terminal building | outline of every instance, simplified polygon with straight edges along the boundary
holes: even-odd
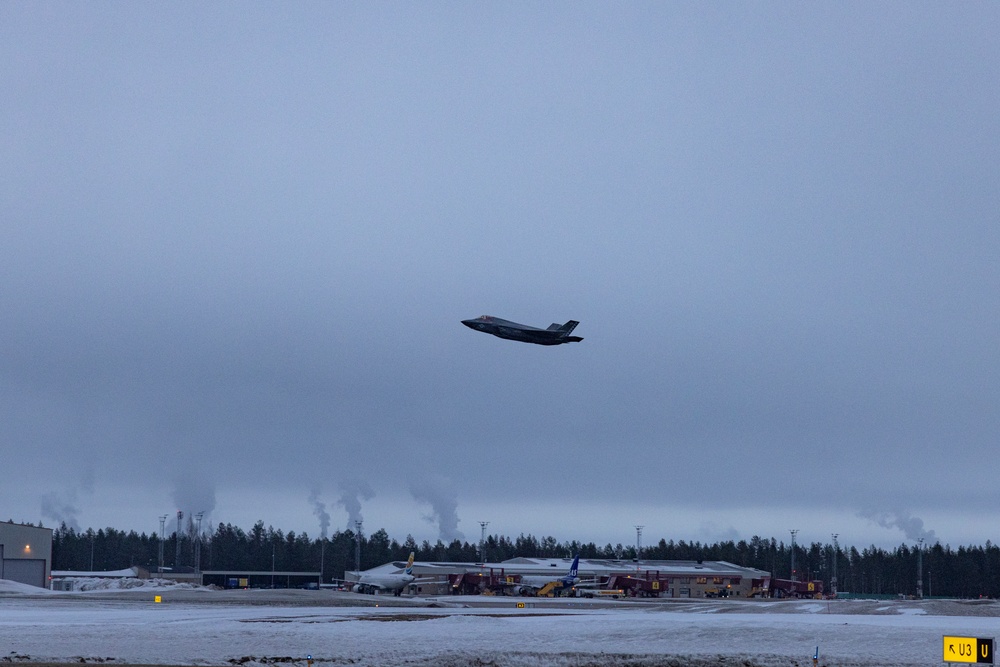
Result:
[[[580,558],[577,575],[580,584],[570,590],[556,588],[546,593],[557,595],[588,595],[596,591],[609,591],[621,596],[679,598],[733,597],[751,597],[769,589],[771,573],[722,561],[662,561],[650,560],[630,561]],[[572,562],[570,558],[516,558],[496,563],[415,562],[411,571],[415,578],[402,592],[414,595],[534,594],[541,591],[519,585],[523,577],[537,580],[540,575],[556,580],[567,575]],[[402,573],[404,563],[388,563],[363,573],[345,572],[345,582],[356,582],[365,574]]]
[[[0,579],[46,588],[49,580],[51,569],[52,539],[52,529],[23,524],[8,522],[0,522]]]

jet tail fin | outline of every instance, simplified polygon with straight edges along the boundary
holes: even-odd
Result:
[[[578,321],[570,320],[560,327],[557,327],[557,330],[565,335],[569,335],[578,325],[579,323]]]
[[[577,577],[578,573],[579,559],[579,553],[574,558],[569,573],[568,577]]]
[[[412,574],[412,570],[414,559],[415,552],[411,552],[408,559],[405,570],[405,574],[410,575]]]

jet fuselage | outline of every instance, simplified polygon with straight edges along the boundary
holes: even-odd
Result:
[[[485,315],[475,319],[463,320],[463,324],[474,330],[490,334],[504,339],[549,346],[582,341],[581,337],[569,335],[579,323],[572,320],[563,325],[553,324],[548,329],[543,329],[522,324],[491,316]]]

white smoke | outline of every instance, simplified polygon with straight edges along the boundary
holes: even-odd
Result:
[[[309,495],[308,502],[312,505],[314,514],[319,519],[320,527],[320,539],[326,539],[328,535],[328,531],[331,519],[326,509],[326,504],[319,500],[320,489],[314,488]]]
[[[916,541],[922,538],[927,545],[937,542],[937,538],[933,530],[925,530],[923,520],[903,510],[887,511],[866,510],[858,513],[859,517],[866,518],[885,528],[902,530],[907,539]]]
[[[80,496],[93,496],[95,486],[95,469],[93,464],[85,464],[82,469],[74,485],[64,487],[63,491],[55,491],[43,494],[40,499],[42,517],[53,521],[57,527],[63,523],[70,529],[79,533],[81,529],[78,518],[81,511],[79,506]]]
[[[348,514],[348,518],[347,529],[353,532],[357,530],[357,522],[363,522],[363,517],[361,513],[361,500],[369,500],[373,498],[375,494],[367,483],[359,480],[352,480],[342,484],[343,490],[336,504],[343,506]]]
[[[425,479],[421,482],[412,484],[410,490],[413,497],[419,502],[425,502],[431,505],[432,513],[424,517],[428,522],[438,526],[439,538],[446,544],[456,539],[463,540],[465,535],[458,529],[459,519],[457,513],[457,495],[450,481],[440,476],[433,476]]]
[[[216,498],[214,484],[205,478],[186,472],[174,476],[174,488],[172,496],[177,509],[183,511],[190,521],[192,516],[199,512],[203,513],[202,531],[212,524],[210,517],[216,505]],[[185,530],[183,525],[174,525],[175,530],[180,533]],[[176,511],[173,515],[176,524]]]
[[[79,513],[77,505],[77,494],[75,490],[69,489],[65,496],[56,492],[45,493],[41,498],[41,514],[44,518],[51,519],[55,522],[57,527],[64,522],[69,529],[78,533],[81,532],[77,517]]]

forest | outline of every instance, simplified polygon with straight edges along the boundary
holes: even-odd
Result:
[[[347,530],[320,539],[275,529],[259,521],[248,531],[223,522],[212,531],[197,532],[193,525],[163,538],[163,567],[208,570],[283,571],[320,571],[325,581],[343,577],[346,571],[363,570],[391,561],[404,560],[412,550],[420,561],[497,562],[516,557],[569,557],[578,552],[582,558],[633,560],[636,556],[636,545],[561,542],[553,537],[489,535],[482,544],[464,541],[418,543],[409,535],[400,543],[381,529],[367,536]],[[989,541],[983,546],[951,546],[938,543],[922,545],[922,559],[916,545],[902,544],[891,551],[873,546],[860,549],[816,542],[794,545],[796,578],[800,580],[822,580],[827,590],[835,573],[838,591],[869,595],[913,595],[917,590],[918,564],[922,565],[923,594],[928,597],[975,598],[1000,596],[1000,548]],[[155,534],[127,532],[112,528],[78,531],[63,525],[53,531],[52,570],[116,570],[138,565],[155,573],[160,563],[160,538]],[[767,571],[777,578],[791,578],[792,546],[771,538],[754,537],[749,540],[725,541],[712,544],[661,539],[655,544],[641,547],[642,560],[719,560]]]

